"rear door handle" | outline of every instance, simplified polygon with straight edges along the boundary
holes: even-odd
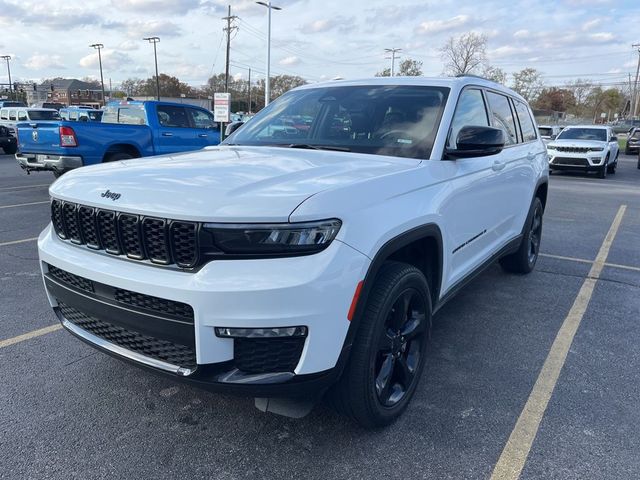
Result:
[[[529,161],[533,161],[535,158],[536,157],[535,154],[530,152],[529,154],[528,152],[527,158]]]
[[[200,133],[202,134],[198,134],[198,137],[203,138],[207,138],[208,136],[208,134]]]
[[[172,137],[173,135],[173,133],[169,132],[164,132],[163,131],[162,136],[167,137]]]
[[[492,169],[495,171],[499,171],[505,168],[506,164],[505,162],[499,160],[495,160],[492,166]]]

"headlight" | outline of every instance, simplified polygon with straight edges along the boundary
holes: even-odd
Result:
[[[598,152],[604,151],[604,147],[593,147],[589,148],[589,151]]]
[[[236,224],[214,223],[204,224],[203,229],[211,234],[213,246],[224,254],[233,255],[264,255],[268,256],[287,255],[299,255],[319,252],[327,247],[336,236],[341,226],[341,221],[337,219],[331,219],[321,221],[298,223],[268,224]]]

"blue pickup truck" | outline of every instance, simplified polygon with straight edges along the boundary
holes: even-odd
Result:
[[[220,132],[211,113],[205,109],[185,104],[154,101],[128,101],[107,104],[101,122],[56,121],[26,122],[17,124],[18,140],[18,151],[16,158],[20,166],[29,173],[33,171],[52,171],[56,177],[69,170],[91,164],[194,150],[219,143]]]

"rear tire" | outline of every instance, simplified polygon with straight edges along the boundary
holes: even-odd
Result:
[[[544,210],[540,198],[536,197],[530,210],[526,225],[526,232],[517,251],[500,259],[500,264],[504,270],[511,273],[528,274],[534,269],[538,258],[542,232],[542,225]]]
[[[431,328],[432,305],[428,282],[420,270],[408,264],[397,262],[386,262],[381,268],[367,301],[349,359],[341,378],[332,388],[329,398],[334,407],[366,428],[382,427],[395,421],[405,410],[414,394],[425,363],[425,356]]]

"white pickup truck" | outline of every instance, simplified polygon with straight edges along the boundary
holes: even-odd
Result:
[[[366,427],[386,425],[402,414],[414,393],[426,361],[432,316],[467,282],[496,260],[509,272],[528,273],[534,268],[539,252],[548,181],[547,154],[525,99],[500,85],[473,76],[449,79],[389,78],[307,85],[286,93],[232,134],[223,144],[196,152],[85,167],[68,173],[50,187],[52,223],[39,236],[38,247],[48,299],[66,330],[106,353],[205,388],[254,396],[261,409],[295,415],[326,391],[338,409]],[[286,122],[291,128],[271,128]]]

